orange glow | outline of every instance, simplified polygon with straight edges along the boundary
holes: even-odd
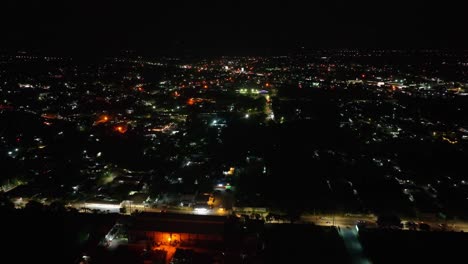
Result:
[[[138,91],[142,92],[143,91],[145,90],[141,87],[138,87]]]
[[[174,93],[174,95],[175,97],[179,97],[180,95],[181,94],[176,91]]]
[[[203,88],[206,89],[208,88],[208,85],[204,85]]]
[[[187,100],[187,104],[189,105],[193,105],[197,103],[200,103],[204,101],[204,99],[200,98],[190,98]]]
[[[392,90],[395,91],[396,90],[396,86],[394,85],[392,85]]]
[[[55,114],[45,113],[47,114],[43,114],[42,117],[46,119],[57,119],[58,116]]]
[[[114,130],[122,134],[126,133],[127,131],[127,127],[119,125],[119,126],[114,127]]]
[[[266,83],[265,86],[268,87],[271,85],[268,83]]]
[[[167,241],[168,239],[168,242],[171,242],[171,237],[168,237]]]
[[[94,125],[95,125],[108,122],[110,119],[107,115],[105,115],[101,116],[97,121],[95,121]]]

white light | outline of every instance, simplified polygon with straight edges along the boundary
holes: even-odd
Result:
[[[245,118],[249,118],[249,114],[247,114],[246,113]]]
[[[206,214],[208,213],[208,209],[204,208],[194,208],[195,213],[200,214]]]
[[[13,154],[11,150],[10,152],[9,150],[8,155],[12,155]]]
[[[97,155],[97,157],[101,157],[102,153],[103,152],[98,152]]]
[[[120,205],[116,204],[107,204],[91,203],[87,203],[86,202],[85,207],[90,208],[102,209],[107,210],[115,210],[120,209]]]

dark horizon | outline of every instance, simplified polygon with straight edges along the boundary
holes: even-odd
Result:
[[[124,4],[107,1],[98,3],[87,1],[68,1],[64,3],[35,3],[8,1],[2,9],[0,19],[3,36],[0,48],[8,50],[26,49],[52,53],[81,55],[107,53],[128,49],[141,51],[146,54],[163,55],[273,55],[289,53],[304,49],[357,48],[366,49],[463,49],[467,47],[467,41],[463,34],[467,22],[460,3],[452,3],[446,2],[437,4],[414,1],[407,3],[385,1],[371,4],[360,1],[349,2],[343,1],[320,1],[307,4],[294,1],[256,1],[252,3],[245,1],[179,1],[168,3],[133,3]]]

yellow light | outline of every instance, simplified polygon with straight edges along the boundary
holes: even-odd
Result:
[[[450,140],[449,138],[443,137],[443,140],[451,144],[456,144],[459,142],[456,140]]]

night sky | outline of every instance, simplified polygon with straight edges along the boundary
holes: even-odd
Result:
[[[468,21],[462,1],[445,0],[432,2],[420,0],[394,1],[385,0],[375,1],[329,0],[299,1],[295,0],[281,1],[229,0],[207,1],[196,0],[188,1],[177,0],[163,1],[116,1],[99,0],[91,1],[76,0],[58,1],[34,1],[2,0],[0,11],[1,49],[31,49],[51,52],[84,54],[117,51],[123,49],[134,49],[155,54],[184,54],[188,53],[229,55],[270,54],[283,53],[300,49],[327,48],[467,48]]]

